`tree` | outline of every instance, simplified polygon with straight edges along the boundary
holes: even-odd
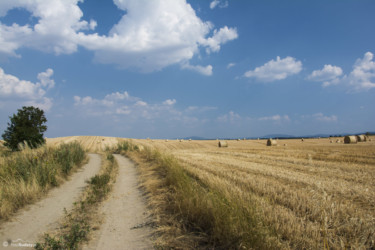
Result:
[[[10,119],[10,123],[8,123],[8,128],[4,132],[2,136],[5,142],[4,145],[8,147],[13,151],[17,151],[19,143],[25,143],[31,148],[35,148],[45,143],[45,141],[43,137],[43,133],[47,130],[47,125],[42,125],[48,121],[44,115],[44,111],[38,108],[31,106],[27,107],[23,106],[22,109],[18,109],[18,113],[13,115]]]

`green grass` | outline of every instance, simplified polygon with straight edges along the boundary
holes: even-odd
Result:
[[[6,219],[19,208],[38,199],[44,193],[49,189],[62,183],[75,167],[82,164],[86,157],[85,152],[79,143],[71,143],[61,145],[55,148],[45,146],[37,149],[32,149],[26,148],[20,152],[4,153],[0,158],[0,219]]]

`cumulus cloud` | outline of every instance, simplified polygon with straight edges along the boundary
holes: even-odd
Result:
[[[109,119],[118,120],[126,120],[127,124],[139,124],[144,122],[161,123],[179,124],[183,126],[187,125],[203,123],[206,122],[205,118],[200,119],[199,117],[210,111],[216,109],[212,107],[200,107],[196,106],[183,109],[178,109],[175,104],[177,103],[176,99],[167,99],[161,102],[155,103],[150,103],[145,101],[138,97],[132,96],[127,92],[116,92],[106,95],[102,98],[96,98],[89,96],[84,97],[76,96],[74,98],[74,104],[76,109],[84,116],[101,116],[99,117],[105,116]]]
[[[315,113],[317,114],[313,114],[312,116],[315,120],[319,121],[328,122],[336,122],[338,119],[339,118],[335,115],[327,116],[322,113]]]
[[[39,107],[47,111],[51,108],[52,104],[52,99],[46,97],[46,91],[54,86],[54,80],[51,78],[53,74],[53,69],[47,69],[46,72],[42,72],[38,74],[38,78],[41,82],[34,83],[30,81],[25,80],[21,80],[17,77],[9,74],[6,74],[2,68],[0,68],[0,97],[2,97],[2,102],[14,102],[15,100],[25,105],[31,105]]]
[[[356,91],[365,91],[375,87],[375,62],[373,61],[374,55],[373,53],[369,52],[367,52],[362,59],[357,59],[357,60],[354,65],[353,68],[352,72],[350,73],[348,77],[348,81],[351,87]]]
[[[339,83],[339,78],[343,73],[342,69],[340,67],[329,65],[324,65],[323,69],[313,71],[307,78],[307,79],[312,81],[323,82],[324,87]]]
[[[94,106],[113,107],[116,103],[123,101],[135,102],[138,103],[139,99],[140,98],[132,97],[130,96],[127,91],[122,92],[124,93],[116,92],[107,95],[102,99],[96,99],[89,96],[84,97],[74,96],[75,105],[78,106],[80,105],[87,106],[89,105]]]
[[[181,68],[190,70],[195,71],[203,75],[210,76],[213,74],[213,69],[212,65],[207,65],[206,67],[198,65],[192,66],[194,65],[186,64],[185,64],[181,66],[183,67]]]
[[[375,62],[373,61],[374,55],[370,52],[366,52],[363,58],[358,58],[353,66],[353,70],[347,75],[343,75],[343,71],[339,66],[325,65],[322,70],[316,70],[311,73],[306,79],[319,82],[322,82],[322,86],[325,87],[339,84],[346,87],[351,91],[358,92],[363,91],[367,91],[375,87]]]
[[[102,63],[115,64],[122,68],[132,68],[144,72],[156,71],[173,64],[184,64],[198,54],[200,48],[206,48],[208,53],[218,52],[223,44],[238,37],[236,29],[225,27],[213,30],[213,23],[202,21],[196,14],[193,8],[184,0],[156,0],[152,1],[142,0],[114,0],[115,5],[126,12],[118,23],[114,25],[107,35],[100,35],[93,33],[98,23],[93,19],[89,21],[83,20],[83,13],[78,4],[81,0],[2,0],[0,4],[0,16],[5,16],[8,10],[15,8],[26,8],[37,20],[37,24],[27,24],[22,26],[15,24],[9,26],[0,23],[0,53],[16,56],[18,48],[27,47],[57,54],[69,54],[77,51],[78,45],[95,52],[95,61]]]
[[[174,105],[176,102],[176,100],[174,99],[168,99],[162,103],[165,105]]]
[[[277,114],[277,115],[262,117],[258,118],[259,121],[272,121],[277,122],[286,121],[290,121],[290,119],[288,115],[280,116],[282,115]]]
[[[228,1],[222,2],[219,0],[213,0],[210,4],[210,9],[213,9],[217,7],[222,8],[227,8],[229,5]]]
[[[205,45],[209,47],[205,50],[208,54],[212,52],[217,52],[220,50],[221,44],[225,44],[227,42],[235,39],[238,38],[238,34],[236,29],[234,28],[229,28],[226,26],[222,28],[221,27],[220,30],[216,30],[215,28],[213,36],[206,39],[202,42]]]
[[[29,47],[48,52],[52,52],[56,54],[70,54],[77,50],[77,43],[76,39],[78,31],[86,30],[95,26],[93,22],[91,24],[81,19],[83,14],[78,5],[79,0],[64,0],[40,1],[32,0],[28,1],[18,0],[4,0],[0,2],[1,15],[5,16],[8,10],[16,8],[24,8],[30,12],[32,16],[38,19],[38,23],[33,26],[28,24],[21,26],[14,24],[11,26],[0,24],[0,47],[6,46],[7,49],[2,51],[13,55],[17,49],[21,47]]]
[[[229,69],[235,66],[237,64],[233,63],[229,63],[227,66],[227,69]]]
[[[240,115],[232,111],[231,111],[227,114],[225,114],[221,116],[217,117],[216,121],[217,120],[219,122],[224,123],[228,122],[233,123],[240,121],[242,119]]]
[[[289,76],[297,74],[302,70],[302,62],[298,61],[294,58],[289,56],[283,59],[278,56],[276,59],[276,61],[272,59],[272,60],[264,64],[263,66],[257,67],[253,70],[245,72],[244,76],[250,78],[255,78],[260,81],[265,82],[271,82],[277,80],[281,80],[286,78]]]

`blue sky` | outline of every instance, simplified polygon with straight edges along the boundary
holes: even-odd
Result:
[[[4,131],[11,115],[24,105],[33,105],[44,109],[48,120],[47,137],[78,135],[96,135],[138,138],[175,138],[198,136],[209,138],[226,137],[256,137],[269,134],[287,134],[294,135],[354,133],[375,130],[375,14],[375,1],[358,0],[275,1],[175,0],[81,0],[0,0],[0,130]]]

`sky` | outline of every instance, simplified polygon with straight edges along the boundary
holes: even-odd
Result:
[[[133,138],[180,138],[194,136],[209,138],[230,138],[258,137],[271,134],[304,135],[352,133],[375,131],[375,0],[253,0],[249,1],[219,0],[0,0],[0,132],[5,131],[10,116],[23,106],[34,106],[44,109],[48,128],[45,137],[57,137],[79,135],[91,135]]]

